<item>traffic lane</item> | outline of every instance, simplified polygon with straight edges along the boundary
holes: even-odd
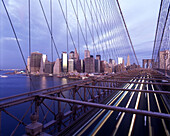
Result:
[[[90,132],[94,129],[95,126],[96,126],[96,123],[99,122],[103,115],[104,115],[106,112],[104,114],[102,114],[102,116],[100,117],[100,119],[98,119],[98,120],[93,122],[93,120],[92,120],[93,123],[92,124],[89,123],[88,128],[86,130],[85,129],[84,130],[83,129],[82,130],[80,130],[80,132],[77,133],[79,135],[81,134],[81,135],[89,135]],[[134,86],[134,84],[131,85],[130,84],[125,85],[124,87],[130,87],[131,86],[131,88],[135,88],[133,87]],[[124,93],[122,94],[123,95]],[[112,104],[113,105],[114,103]],[[122,96],[121,96],[122,97]],[[86,127],[86,126],[85,126]],[[84,131],[85,130],[85,131]]]
[[[133,117],[136,117],[132,114],[126,113],[125,116],[122,121],[123,123],[122,124],[118,130],[116,134],[117,135],[127,135],[132,128],[133,130],[133,126],[132,122],[133,122],[135,118]],[[136,93],[136,95],[137,95],[135,100],[134,103],[130,103],[134,105],[133,106],[134,109],[138,107],[136,107],[138,104],[139,99],[140,101],[140,93]],[[135,87],[135,89],[141,89],[141,88],[143,85],[142,84],[140,85],[137,84]],[[143,80],[138,80],[139,82],[143,82]],[[124,127],[125,126],[127,127]],[[114,133],[115,135],[115,132]]]
[[[80,135],[85,136],[89,135],[94,128],[95,128],[98,123],[99,121],[100,123],[100,121],[108,112],[108,110],[101,110],[101,111],[92,121],[93,123],[89,125],[90,124],[86,125],[89,127]],[[122,92],[120,92],[114,96],[112,101],[109,102],[110,105],[110,102],[112,106],[113,105],[121,98],[124,93]]]
[[[148,117],[147,116],[137,115],[136,116],[134,127],[132,133],[132,135],[136,135],[141,136],[150,134],[149,133],[149,124],[147,120],[148,120]],[[147,100],[146,93],[141,93],[140,101],[139,104],[138,109],[143,110],[147,110]]]
[[[161,119],[151,117],[151,121],[152,133],[154,136],[165,136],[166,134],[163,127]],[[159,112],[158,109],[155,98],[154,99],[154,94],[150,94],[149,96],[150,102],[150,106],[151,104],[150,109],[151,111],[155,112]]]
[[[96,122],[91,125],[87,127],[89,128],[87,129],[82,133],[82,132],[78,134],[85,135],[89,135],[93,132],[94,132],[96,128],[93,128],[97,126],[98,128],[100,121],[102,124],[101,120],[97,120],[99,121],[94,121]],[[128,87],[129,89],[129,87],[132,88],[133,88],[134,84],[129,85],[131,84],[127,84],[123,87]],[[123,92],[123,93],[119,99],[118,100],[126,93],[127,95],[127,92]],[[115,105],[118,101],[115,103],[111,105]],[[111,113],[107,113],[105,114],[110,114]],[[130,86],[131,86],[132,87],[130,87]],[[105,116],[106,116],[107,115],[105,115]],[[106,120],[105,119],[105,121],[106,121]],[[98,122],[99,122],[99,123],[98,124]]]
[[[158,95],[156,95],[158,99],[158,100],[161,110],[162,113],[166,113],[169,114],[169,112],[163,100],[162,96]],[[164,120],[165,122],[165,124],[168,130],[170,130],[170,121],[168,120]]]
[[[157,94],[159,95],[155,94],[154,93],[154,97],[158,108],[158,110],[160,113],[165,112],[169,114],[169,111],[168,111],[166,106],[162,98],[161,100],[159,96],[161,95]],[[164,120],[165,119],[161,119],[162,124],[165,132],[167,136],[169,136],[169,128],[168,130],[169,126],[169,122]],[[153,91],[155,91],[155,89],[156,87],[152,85],[151,86]]]
[[[121,125],[120,125],[116,134],[117,136],[124,135],[128,135],[129,130],[132,118],[133,114],[129,113],[125,113],[124,118],[122,120]],[[135,93],[130,104],[128,108],[135,108],[135,104],[137,99],[138,93]],[[114,133],[113,129],[112,131],[112,135]]]
[[[114,130],[116,125],[118,121],[120,116],[121,116],[122,113],[115,111],[114,111],[104,124],[97,133],[96,136],[106,135],[110,135],[113,133],[113,129]],[[128,92],[126,96],[119,105],[119,107],[125,107],[127,103],[128,99],[129,100],[131,92]]]

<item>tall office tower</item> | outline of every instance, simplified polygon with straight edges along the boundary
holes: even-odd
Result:
[[[81,70],[81,60],[77,60],[76,63],[75,62],[77,72],[79,72],[80,74]]]
[[[76,48],[75,47],[74,57],[75,61],[79,60],[79,55]]]
[[[96,55],[96,59],[100,60],[101,62],[101,55]]]
[[[164,50],[166,51],[160,51],[159,56],[159,67],[160,69],[164,69],[167,68],[165,69],[170,70],[170,51],[168,50]]]
[[[112,64],[112,59],[109,59],[109,64]]]
[[[74,59],[74,51],[71,51],[69,54],[69,59]]]
[[[30,56],[28,56],[27,61],[27,67],[26,71],[28,75],[31,71],[30,70]]]
[[[67,68],[68,64],[67,59],[67,54],[68,53],[64,52],[62,54],[62,72],[67,72]]]
[[[104,72],[107,73],[111,73],[112,71],[111,72],[111,67],[110,67],[108,62],[106,61],[103,62],[104,68]]]
[[[116,64],[115,60],[112,60],[112,72],[114,72],[114,67],[115,69]]]
[[[130,58],[129,53],[127,57],[127,62],[126,66],[130,66]]]
[[[81,60],[81,73],[85,72],[84,71],[84,60],[81,59],[80,62]]]
[[[105,68],[105,66],[104,61],[100,61],[100,72],[103,73]]]
[[[61,59],[57,58],[54,65],[53,70],[53,74],[59,75],[61,72]]]
[[[40,68],[42,56],[42,54],[37,52],[33,52],[32,54],[31,52],[30,62],[30,66],[31,74],[35,74],[40,72]]]
[[[78,71],[78,67],[79,69],[77,62],[78,64],[79,58],[79,54],[77,53],[77,49],[75,47],[74,57],[75,69],[76,70]]]
[[[52,74],[53,72],[54,62],[47,61],[45,64],[45,72],[44,70],[45,73]]]
[[[43,54],[41,59],[40,70],[40,74],[44,74],[45,70],[45,66],[47,61],[47,55]]]
[[[113,72],[114,66],[113,60],[111,59],[109,59],[109,65],[108,63],[110,70],[108,71]]]
[[[68,62],[68,72],[73,72],[74,70],[74,59],[69,59]]]
[[[112,61],[113,66],[117,65],[116,64],[115,60],[112,60]]]
[[[122,66],[124,69],[125,66],[125,62],[123,58]]]
[[[84,59],[89,58],[90,58],[90,51],[89,50],[85,50],[84,55]]]
[[[88,73],[94,73],[95,71],[95,61],[92,55],[91,54],[90,58],[85,58],[85,72]]]
[[[95,59],[95,71],[96,73],[100,73],[100,60],[99,59]]]
[[[122,64],[123,62],[123,58],[122,57],[118,57],[118,64]]]

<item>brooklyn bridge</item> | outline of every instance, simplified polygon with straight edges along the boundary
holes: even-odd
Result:
[[[16,71],[11,74],[23,74],[29,81],[29,91],[18,93],[12,92],[13,95],[2,96],[8,90],[3,88],[3,80],[9,73],[0,77],[0,95],[0,128],[0,136],[13,135],[35,136],[66,135],[83,136],[92,135],[143,135],[156,136],[164,135],[169,136],[170,124],[170,41],[170,13],[169,15],[170,4],[169,0],[161,0],[153,45],[152,58],[139,58],[135,50],[120,4],[118,0],[107,0],[103,1],[99,0],[50,0],[47,2],[43,0],[32,1],[30,0],[19,1],[25,11],[25,17],[21,12],[17,21],[17,15],[13,12],[17,6],[11,8],[9,0],[1,0],[0,8],[3,9],[1,15],[9,22],[4,24],[5,27],[0,31],[9,31],[13,37],[13,43],[17,48],[12,52],[16,52],[20,55],[24,67],[24,71]],[[46,77],[51,77],[59,79],[70,79],[70,83],[61,84],[39,89],[35,80],[47,80]],[[21,80],[17,80],[17,85],[22,84]],[[35,44],[39,44],[38,49]],[[25,41],[22,39],[26,37]]]

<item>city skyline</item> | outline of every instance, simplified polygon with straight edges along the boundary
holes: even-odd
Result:
[[[27,61],[27,69],[26,67],[27,74],[50,74],[59,75],[62,73],[66,73],[64,74],[77,72],[80,73],[111,73],[113,72],[124,71],[132,68],[130,67],[134,67],[135,64],[130,64],[130,57],[128,54],[127,58],[118,57],[117,59],[118,63],[116,63],[116,60],[110,58],[109,61],[103,60],[101,60],[101,55],[97,55],[95,56],[91,55],[89,50],[85,50],[84,53],[84,57],[83,59],[79,58],[79,53],[78,55],[76,48],[75,51],[71,51],[69,54],[66,52],[62,52],[61,57],[56,59],[52,62],[49,61],[47,56],[48,55],[37,52],[33,52],[32,51],[31,56],[28,56]],[[126,58],[127,60],[125,64],[125,62]]]

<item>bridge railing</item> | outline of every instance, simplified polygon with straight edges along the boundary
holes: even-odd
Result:
[[[170,116],[166,114],[155,113],[146,111],[136,110],[131,109],[112,106],[104,105],[100,103],[104,102],[104,101],[111,96],[115,96],[113,94],[119,91],[125,92],[124,91],[138,92],[147,93],[153,93],[170,95],[170,91],[154,91],[150,90],[128,89],[122,88],[122,84],[134,83],[134,84],[138,83],[133,81],[129,82],[129,79],[139,79],[139,76],[134,76],[137,72],[125,72],[121,74],[123,75],[118,74],[113,76],[114,75],[109,75],[101,77],[101,79],[97,78],[92,78],[84,81],[78,81],[64,85],[59,86],[46,89],[39,90],[32,92],[26,93],[19,95],[9,97],[9,99],[5,98],[1,98],[0,109],[0,113],[5,119],[8,115],[18,123],[11,123],[16,125],[13,130],[10,130],[10,134],[13,135],[16,133],[18,134],[19,127],[20,125],[25,128],[29,129],[29,122],[28,116],[31,113],[35,113],[40,118],[36,120],[41,124],[43,132],[54,133],[58,133],[62,132],[70,127],[81,119],[85,117],[85,115],[90,114],[95,108],[100,109],[114,110],[122,112],[127,112],[131,113],[162,118],[166,119],[170,119]],[[22,112],[19,117],[16,111],[10,109],[17,107],[23,107]],[[139,73],[144,76],[148,72],[144,71]],[[170,83],[162,83],[163,85],[170,86]],[[2,119],[3,128],[5,122]],[[127,76],[126,78],[123,78],[122,75]],[[22,129],[22,134],[26,132]],[[154,84],[160,85],[160,83],[156,83]],[[128,79],[127,83],[125,80]],[[161,77],[156,75],[154,76]],[[23,112],[25,109],[25,113]],[[145,84],[145,82],[142,83]]]

